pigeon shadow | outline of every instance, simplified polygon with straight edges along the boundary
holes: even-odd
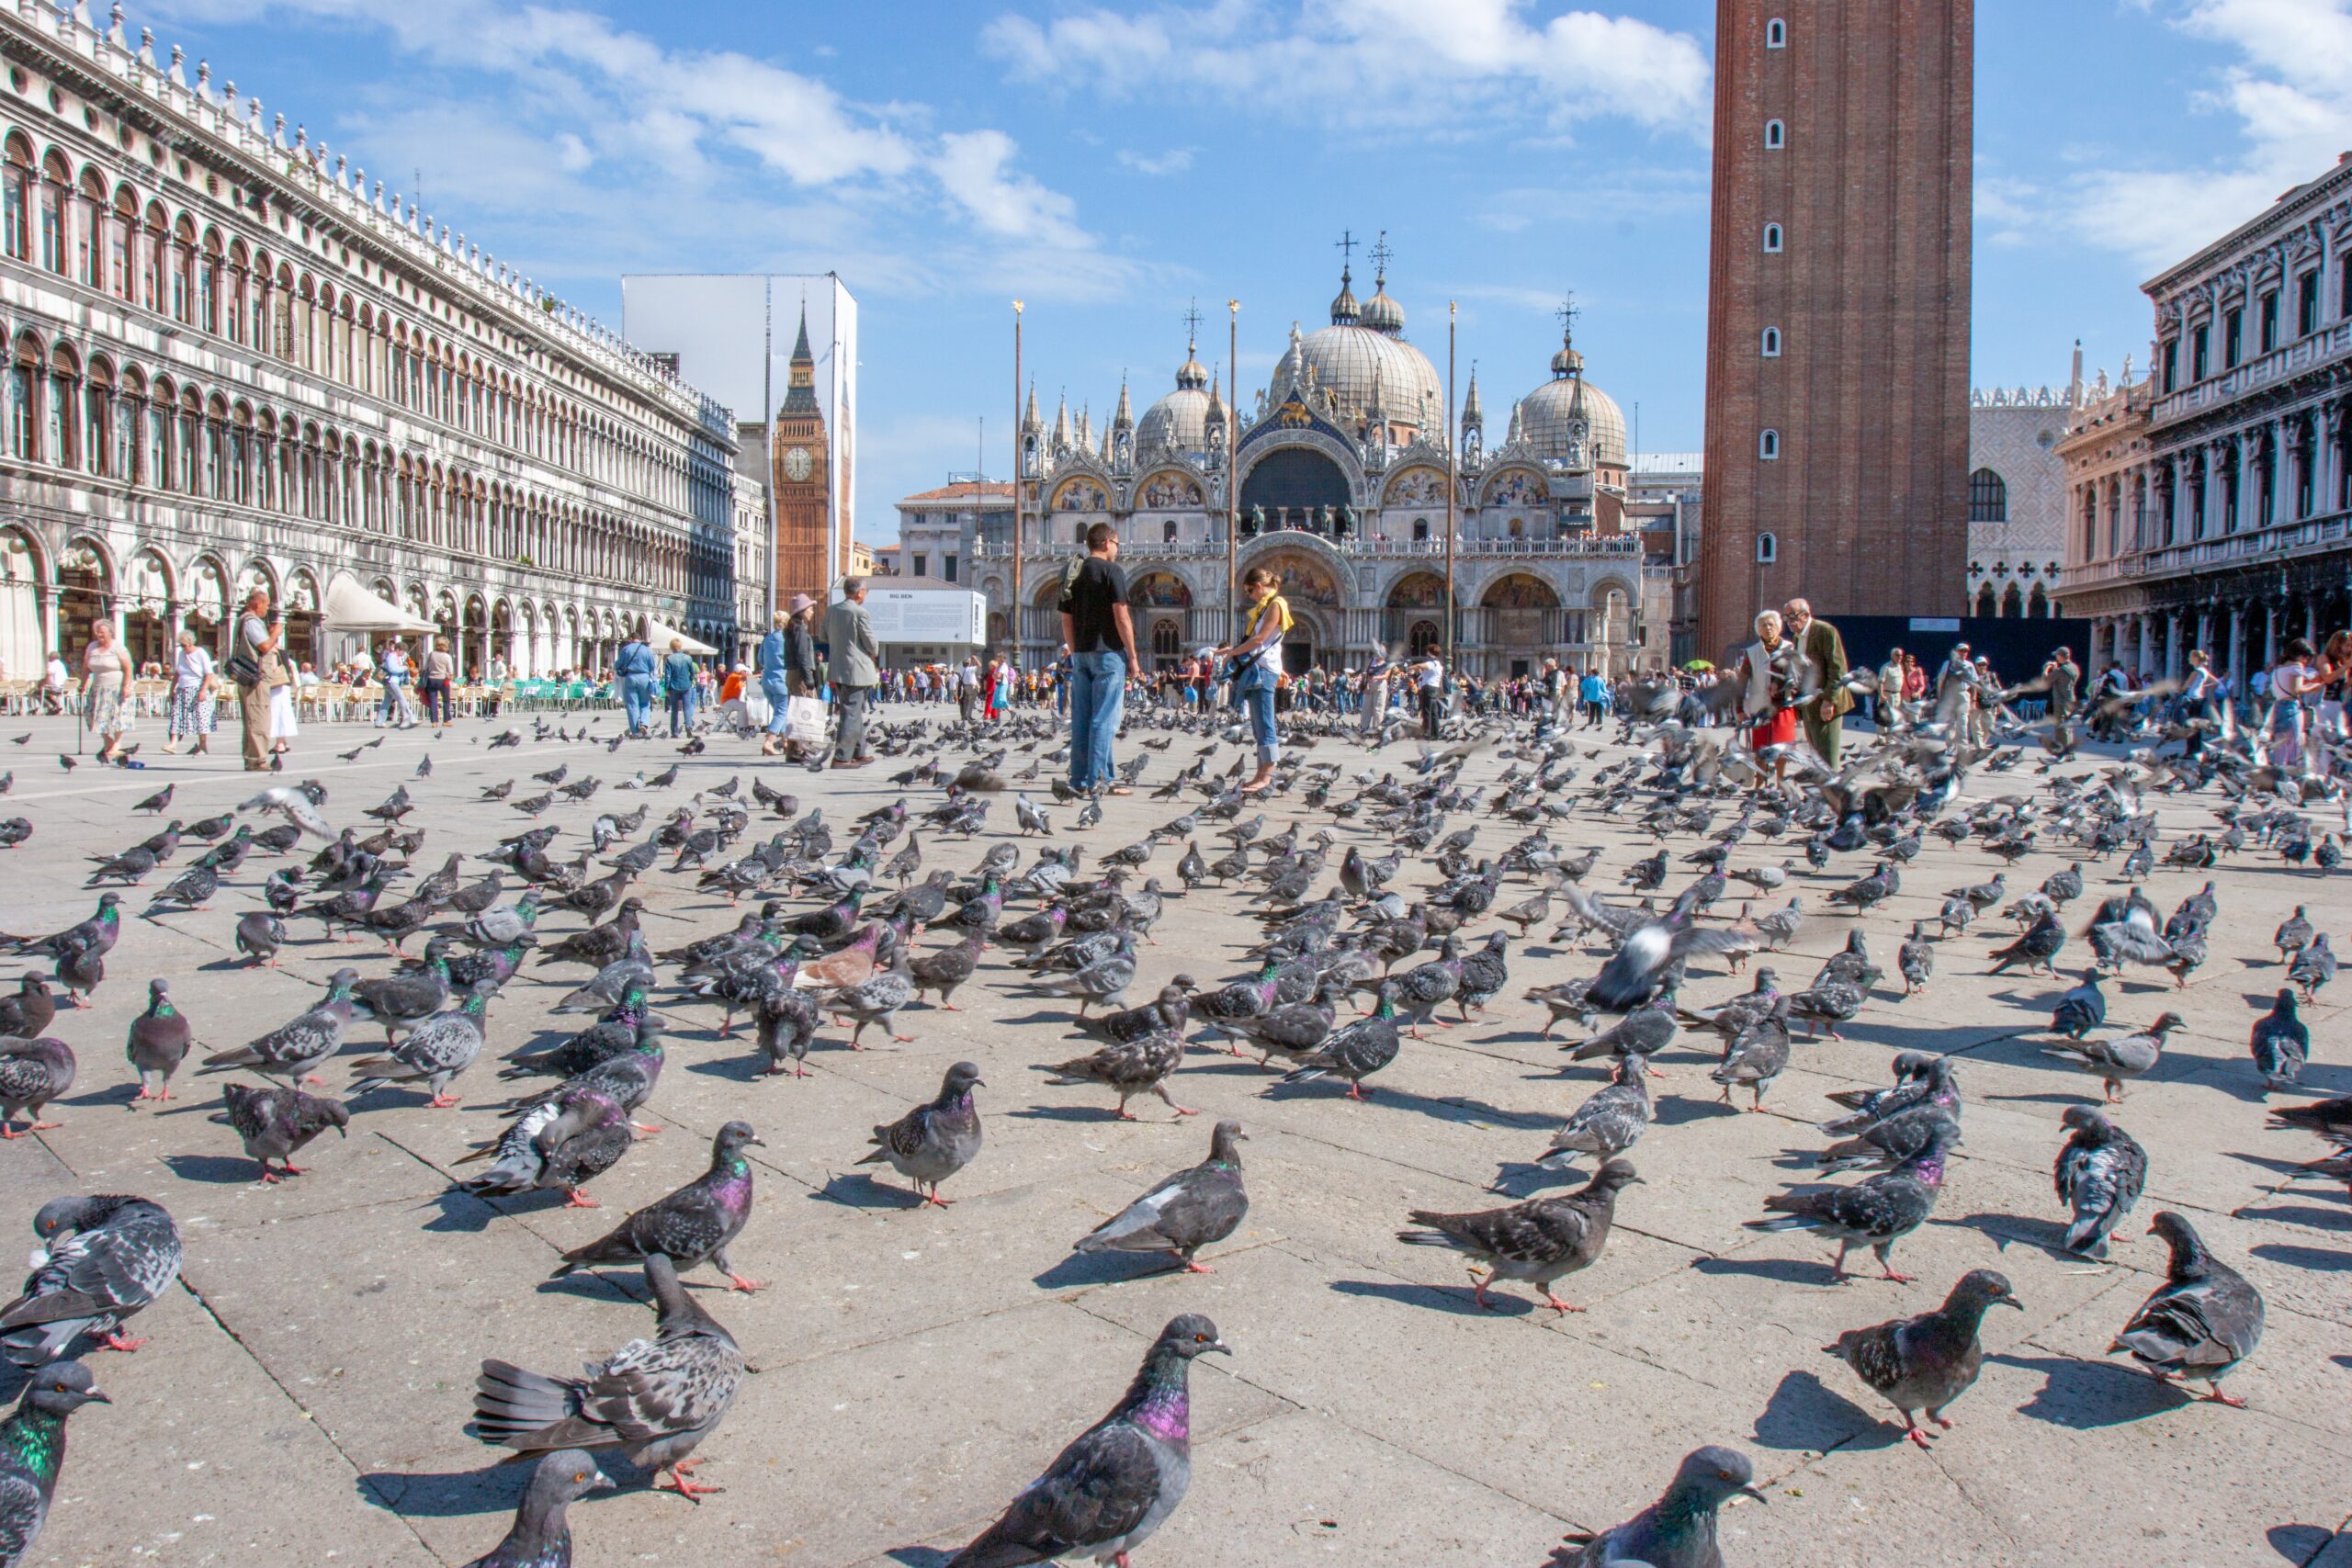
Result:
[[[890,1186],[861,1171],[833,1174],[823,1186],[808,1193],[808,1200],[864,1210],[908,1210],[923,1206],[923,1200],[908,1188]]]
[[[2249,1249],[2251,1255],[2271,1262],[2313,1271],[2331,1272],[2352,1271],[2352,1253],[2281,1244],[2263,1243]]]
[[[425,1232],[446,1234],[454,1233],[478,1234],[485,1230],[493,1218],[511,1211],[506,1202],[494,1206],[458,1187],[453,1186],[427,1198],[425,1201],[439,1210],[438,1215],[422,1227]]]
[[[2261,1208],[2246,1207],[2233,1212],[2233,1217],[2247,1220],[2270,1220],[2320,1229],[2341,1232],[2352,1228],[2352,1217],[2342,1212],[2294,1205]]]
[[[1033,1278],[1033,1283],[1042,1289],[1052,1290],[1112,1283],[1150,1278],[1178,1272],[1182,1267],[1167,1253],[1128,1253],[1106,1251],[1092,1253],[1072,1253]]]
[[[261,1174],[258,1163],[249,1157],[196,1154],[171,1154],[161,1156],[163,1163],[178,1178],[191,1181],[220,1185],[249,1184],[257,1182]]]
[[[1659,1126],[1673,1126],[1711,1120],[1736,1119],[1743,1113],[1741,1108],[1714,1099],[1695,1099],[1670,1094],[1654,1101],[1653,1121]]]
[[[2265,1533],[2267,1542],[2281,1558],[2300,1568],[2313,1562],[2336,1536],[2325,1527],[2304,1524],[2271,1526]]]
[[[2224,1156],[2278,1175],[2291,1177],[2306,1172],[2305,1163],[2237,1151],[2224,1151]]]
[[[772,1075],[765,1069],[765,1057],[755,1051],[751,1055],[708,1059],[687,1064],[686,1071],[695,1075],[713,1077],[738,1083],[750,1083]]]
[[[1532,1162],[1504,1162],[1487,1190],[1517,1201],[1549,1189],[1579,1186],[1590,1179],[1590,1171],[1573,1168],[1556,1168]],[[1600,1162],[1588,1156],[1578,1156],[1579,1159],[1597,1168]]]
[[[1790,1371],[1776,1387],[1755,1423],[1754,1440],[1760,1446],[1774,1450],[1825,1451],[1845,1445],[1864,1449],[1886,1448],[1900,1440],[1900,1433],[1828,1386],[1812,1371]]]
[[[1690,1267],[1696,1271],[1709,1275],[1736,1275],[1777,1280],[1784,1283],[1826,1286],[1839,1283],[1833,1267],[1825,1261],[1788,1258],[1751,1258],[1741,1257],[1695,1258]]]
[[[937,1548],[917,1546],[894,1549],[883,1554],[890,1560],[902,1564],[909,1568],[943,1568],[953,1560],[955,1553]]]
[[[494,1461],[474,1471],[412,1473],[388,1471],[362,1474],[356,1483],[363,1500],[369,1505],[412,1517],[454,1517],[512,1512],[516,1507],[536,1468],[535,1463],[513,1459]]]
[[[2012,1242],[2039,1247],[2053,1258],[2079,1262],[2093,1261],[2068,1251],[2063,1244],[2068,1229],[2064,1224],[2038,1218],[1994,1213],[1979,1213],[1962,1217],[1935,1221],[1939,1224],[1973,1229],[1990,1238],[2000,1250]]]
[[[2151,1377],[2113,1363],[2064,1357],[2029,1357],[2003,1352],[1986,1357],[1987,1361],[2044,1373],[2044,1384],[2018,1412],[2032,1419],[2077,1430],[2091,1430],[2125,1424],[2178,1409],[2192,1397]]]
[[[1474,1318],[1533,1314],[1541,1303],[1503,1291],[1490,1291],[1487,1296],[1490,1306],[1478,1307],[1468,1286],[1448,1287],[1397,1282],[1342,1280],[1331,1281],[1329,1288],[1337,1293],[1360,1298],[1371,1298]]]

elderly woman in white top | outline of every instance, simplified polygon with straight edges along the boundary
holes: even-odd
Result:
[[[195,631],[182,630],[174,661],[167,739],[164,750],[174,753],[184,738],[193,739],[190,754],[198,755],[209,752],[209,738],[214,732],[217,706],[218,679],[211,655],[200,647]]]
[[[88,728],[98,735],[101,742],[96,760],[105,762],[114,761],[125,733],[131,727],[130,684],[132,662],[126,650],[114,641],[112,624],[102,617],[91,622],[92,639],[84,651],[84,711]]]

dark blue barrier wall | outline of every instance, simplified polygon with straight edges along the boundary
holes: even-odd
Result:
[[[1849,616],[1834,618],[1852,667],[1875,670],[1895,647],[1914,655],[1932,677],[1959,641],[1968,641],[1973,653],[1990,660],[1996,676],[2007,684],[2031,680],[2060,645],[2070,647],[2077,664],[2086,668],[2086,682],[2097,673],[2088,663],[2091,622],[2080,619],[2041,618]]]

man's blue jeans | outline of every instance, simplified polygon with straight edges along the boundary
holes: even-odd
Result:
[[[694,710],[694,693],[690,690],[665,690],[666,705],[671,738],[679,738],[683,728],[691,728]]]
[[[650,674],[632,674],[620,677],[618,682],[627,717],[628,728],[632,732],[649,728],[654,683]]]
[[[1070,685],[1070,785],[1081,791],[1110,785],[1114,779],[1114,742],[1122,719],[1126,674],[1124,653],[1108,649],[1073,655]]]

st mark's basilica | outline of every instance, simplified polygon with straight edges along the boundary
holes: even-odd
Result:
[[[1290,669],[1360,667],[1375,649],[1394,656],[1443,643],[1448,469],[1445,382],[1427,354],[1407,337],[1405,310],[1387,293],[1385,254],[1377,249],[1374,293],[1359,301],[1345,268],[1326,325],[1307,333],[1295,324],[1266,386],[1238,418],[1191,343],[1171,389],[1136,416],[1124,383],[1106,427],[1061,407],[1048,425],[1032,389],[1020,434],[1022,541],[1020,656],[1024,663],[1051,656],[1060,637],[1055,605],[1062,564],[1097,522],[1116,526],[1134,598],[1137,644],[1147,662],[1164,666],[1201,645],[1226,640],[1227,476],[1238,483],[1237,575],[1261,564],[1279,570],[1296,624],[1284,652]],[[1645,538],[1626,526],[1627,431],[1619,404],[1586,378],[1570,317],[1546,378],[1511,404],[1491,446],[1476,370],[1467,377],[1455,438],[1453,596],[1458,666],[1482,677],[1527,673],[1553,656],[1572,670],[1622,671],[1664,660],[1672,566],[1645,559]],[[1009,528],[978,541],[978,585],[993,605],[1008,603]],[[1006,640],[1001,613],[991,617],[991,641]]]

